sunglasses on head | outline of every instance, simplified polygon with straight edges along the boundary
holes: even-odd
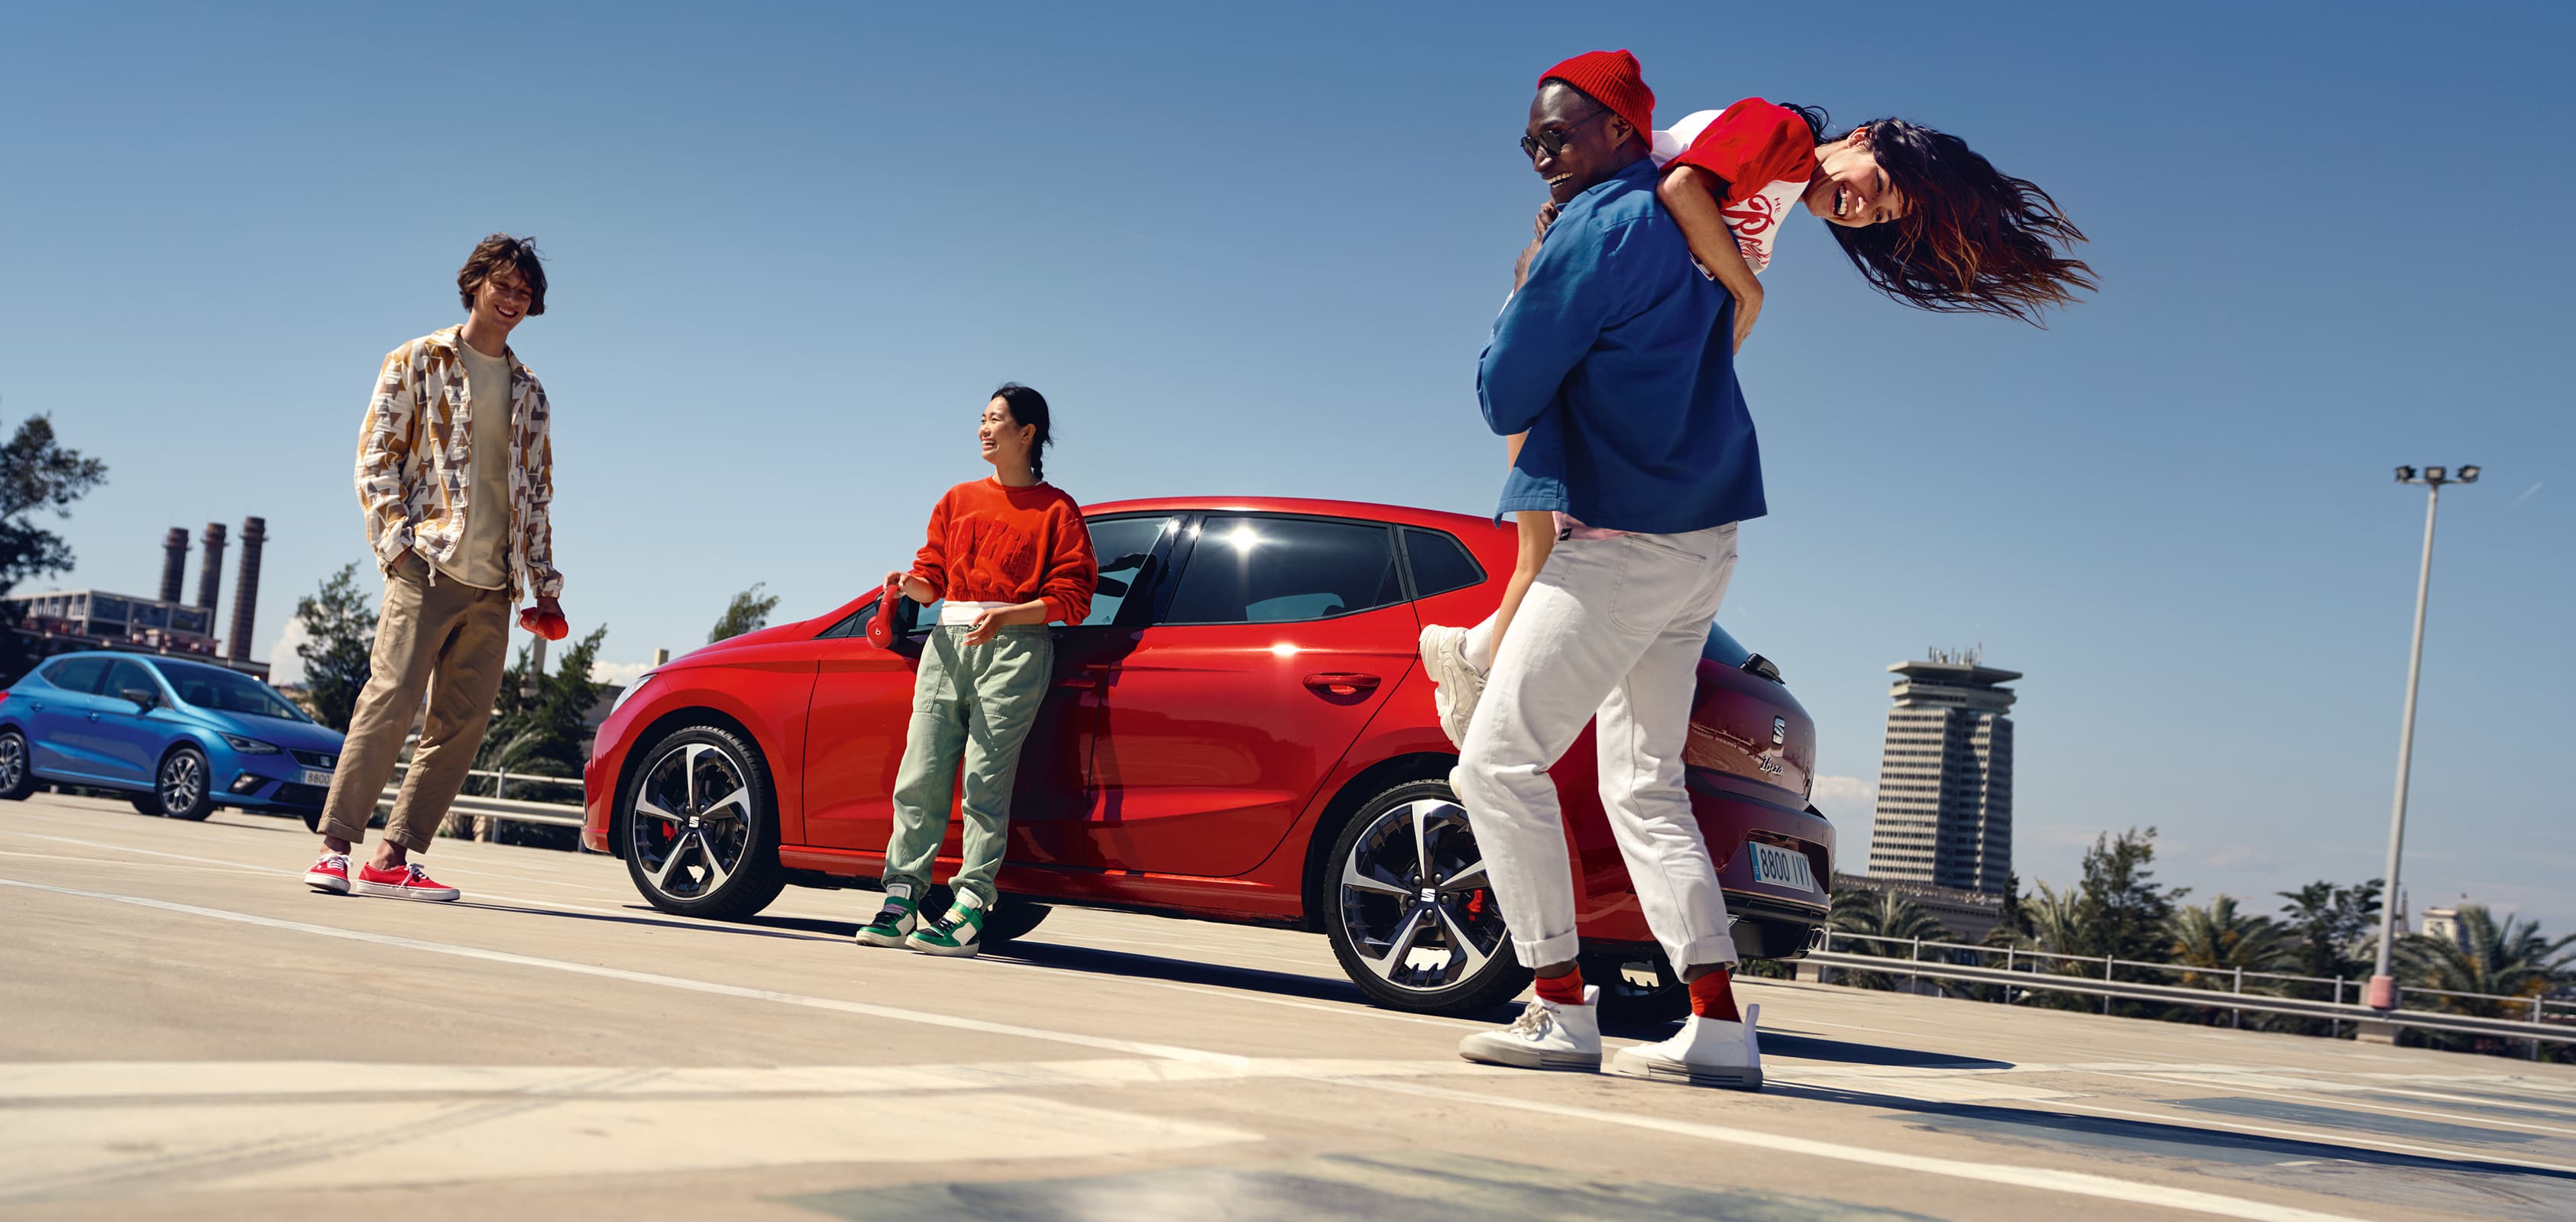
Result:
[[[1561,130],[1544,130],[1534,136],[1526,134],[1519,139],[1519,147],[1534,162],[1543,151],[1550,156],[1559,155],[1577,129],[1615,113],[1605,108]]]

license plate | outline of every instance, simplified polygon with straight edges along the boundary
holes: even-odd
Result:
[[[1749,846],[1753,851],[1751,864],[1754,881],[1813,892],[1818,890],[1808,859],[1803,853],[1755,841]]]
[[[304,769],[302,773],[302,783],[312,786],[329,788],[334,775],[332,771],[324,770]]]

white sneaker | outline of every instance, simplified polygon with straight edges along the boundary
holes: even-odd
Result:
[[[1691,1016],[1677,1035],[1659,1043],[1621,1049],[1613,1058],[1608,1071],[1627,1076],[1746,1090],[1760,1090],[1763,1080],[1757,1030],[1759,1004],[1744,1007],[1745,1022],[1738,1023]]]
[[[1487,678],[1464,657],[1463,646],[1468,629],[1430,624],[1419,631],[1418,650],[1427,676],[1435,683],[1434,702],[1443,730],[1454,746],[1461,746]]]
[[[1597,1019],[1598,986],[1586,986],[1583,1005],[1560,1005],[1534,998],[1515,1022],[1500,1030],[1471,1034],[1460,1041],[1459,1054],[1468,1061],[1523,1068],[1596,1072],[1601,1068],[1601,1043]]]

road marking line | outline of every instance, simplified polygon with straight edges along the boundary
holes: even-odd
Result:
[[[2267,1096],[2297,1102],[2353,1108],[2398,1115],[2434,1118],[2467,1126],[2498,1126],[2576,1138],[2576,1129],[2486,1116],[2470,1116],[2457,1113],[2373,1103],[2343,1097],[2343,1093],[2387,1089],[2370,1085],[2337,1086],[2331,1089],[2296,1090],[2237,1084],[2226,1087],[2242,1094]],[[2188,1079],[2169,1079],[2178,1083],[2198,1087],[2210,1085]]]
[[[2375,1136],[2249,1124],[2237,1120],[2216,1118],[2219,1114],[2194,1113],[2186,1115],[2121,1109],[2070,1101],[2059,1101],[2054,1106],[2173,1125],[2184,1125],[2257,1135],[2284,1137],[2322,1144],[2376,1148],[2389,1152],[2416,1154],[2458,1161],[2496,1164],[2563,1173],[2576,1173],[2576,1166],[2507,1157],[2486,1153],[2410,1143]]]
[[[306,923],[154,899],[0,878],[0,885],[124,904],[193,916],[392,947],[749,1000],[763,1001],[1017,1038],[1033,1039],[1166,1059],[1234,1064],[1249,1058],[1177,1046],[1061,1032],[901,1008],[732,985]]]
[[[2145,1182],[2040,1167],[1980,1163],[1875,1149],[1743,1129],[1605,1111],[1418,1084],[1375,1080],[1350,1080],[1347,1085],[1373,1090],[1518,1110],[1872,1166],[2138,1204],[2144,1204],[2260,1222],[2364,1222],[2357,1218]]]
[[[529,874],[477,864],[451,856],[442,860],[475,874],[485,874],[594,892],[617,893],[620,889],[571,882],[541,874]],[[144,853],[159,856],[175,857],[184,860],[216,860],[125,846],[83,841],[72,842],[123,852]],[[78,826],[86,829],[97,826],[97,819],[51,817],[31,812],[20,812],[18,817],[32,817],[48,824]],[[211,825],[218,827],[237,827],[242,825],[221,822]],[[11,834],[37,836],[35,833],[16,832]],[[247,866],[248,863],[227,863]],[[456,841],[460,844],[474,842]]]

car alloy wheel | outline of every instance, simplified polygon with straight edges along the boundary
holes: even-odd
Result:
[[[636,789],[628,822],[635,852],[656,891],[676,900],[702,899],[721,888],[742,865],[751,845],[749,778],[741,763],[713,745],[690,743],[671,748],[647,768]]]
[[[0,800],[16,800],[25,798],[32,789],[27,743],[22,736],[14,732],[0,733]]]
[[[1484,863],[1465,813],[1441,782],[1417,782],[1390,792],[1363,810],[1339,839],[1326,894],[1336,951],[1356,984],[1381,1002],[1424,1012],[1458,1012],[1486,1007],[1520,990],[1527,976],[1508,947],[1507,928],[1492,894]]]
[[[777,844],[767,772],[751,747],[732,732],[713,726],[692,726],[667,735],[637,755],[646,762],[632,773],[623,795],[623,848],[631,876],[644,898],[662,911],[719,919],[740,919],[757,913],[777,896],[786,881],[776,857]]]
[[[154,794],[158,804],[157,813],[165,817],[194,821],[206,818],[213,808],[207,784],[208,772],[205,757],[193,747],[182,747],[165,757],[157,772]]]

